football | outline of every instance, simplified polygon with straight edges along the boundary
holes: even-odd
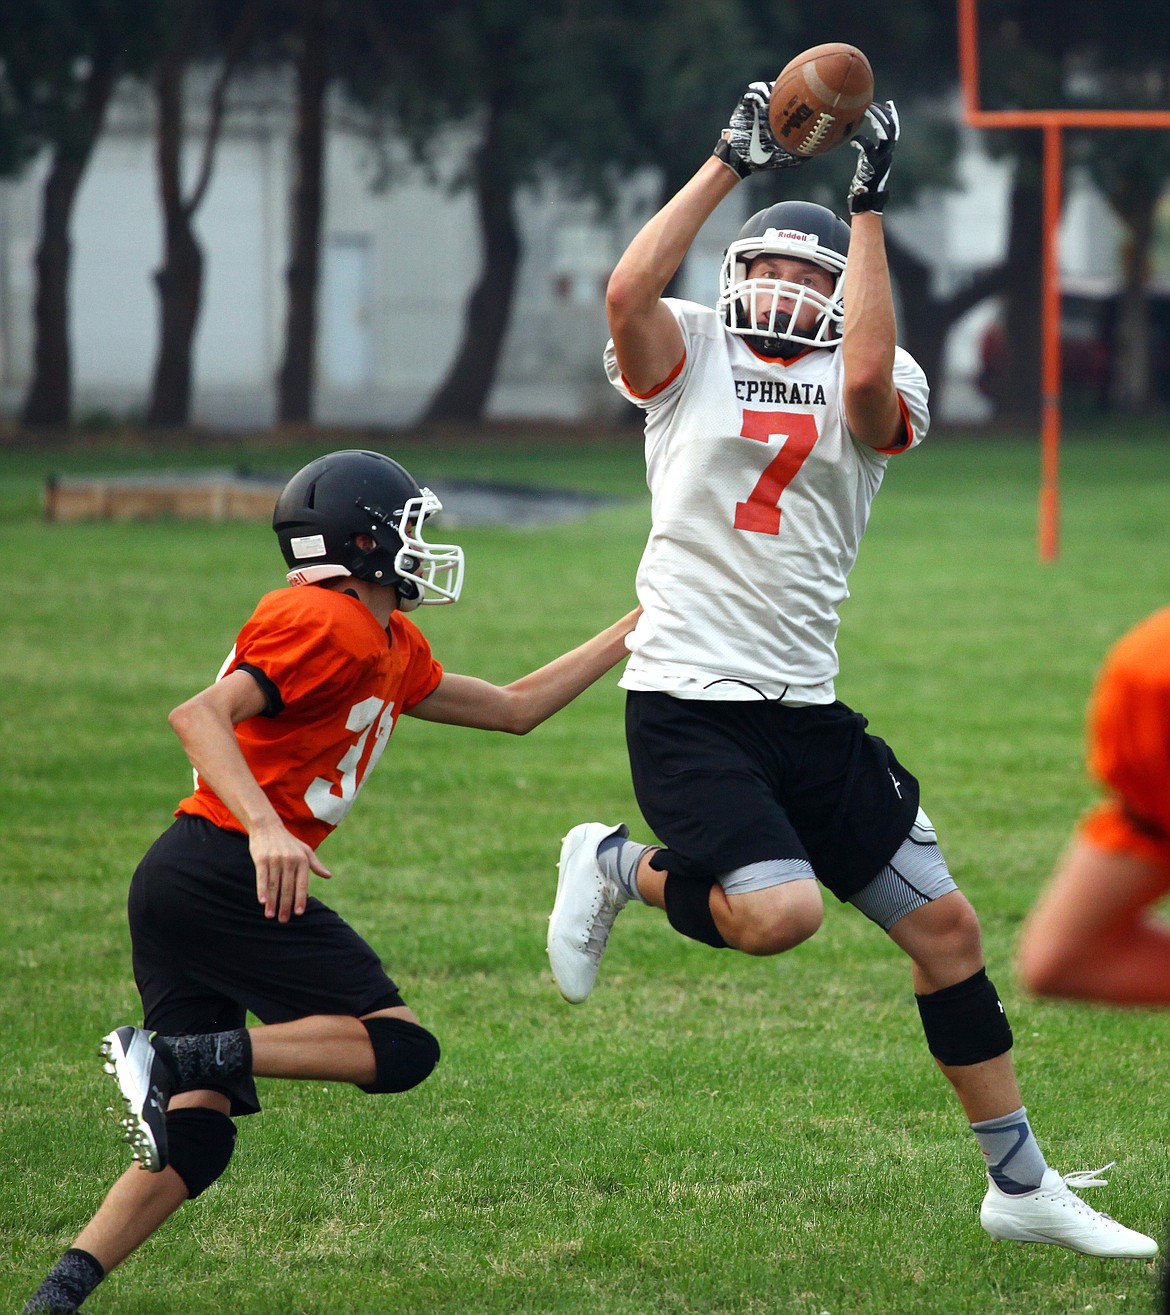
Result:
[[[773,134],[780,145],[792,155],[806,157],[823,154],[853,136],[873,98],[873,73],[868,60],[861,50],[846,43],[826,43],[807,49],[788,63],[775,80],[769,104],[769,121]]]

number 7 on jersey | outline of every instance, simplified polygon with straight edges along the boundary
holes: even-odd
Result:
[[[780,497],[811,452],[819,436],[814,416],[809,413],[744,410],[741,436],[767,443],[775,437],[781,440],[780,450],[765,468],[746,501],[736,503],[734,529],[774,535],[778,534],[781,520]]]

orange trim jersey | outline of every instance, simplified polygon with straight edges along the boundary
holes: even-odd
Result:
[[[246,763],[289,831],[314,848],[340,823],[385,748],[398,716],[426,698],[438,685],[443,672],[418,628],[401,613],[395,612],[384,630],[366,607],[352,596],[310,585],[277,590],[264,596],[241,632],[218,677],[243,669],[253,676],[269,700],[266,712],[237,724],[235,734]],[[196,775],[196,791],[179,803],[175,813],[199,815],[230,831],[246,830],[205,782]]]
[[[631,654],[620,683],[626,690],[658,690],[687,699],[736,700],[765,697],[796,704],[830,704],[836,696],[838,614],[875,498],[892,455],[919,445],[929,427],[929,387],[921,367],[900,347],[894,351],[893,379],[905,428],[900,443],[881,453],[855,439],[845,416],[843,355],[839,350],[809,349],[783,361],[760,356],[745,338],[731,333],[716,310],[689,301],[665,300],[683,335],[683,357],[659,385],[639,396],[623,378],[612,340],[603,358],[610,383],[645,413],[645,455],[652,502],[652,527],[637,574],[637,595],[644,611],[628,643]]]
[[[1170,867],[1170,608],[1155,613],[1126,634],[1111,650],[1100,670],[1090,705],[1088,724],[1089,766],[1095,777],[1108,788],[1111,796],[1081,820],[1080,835],[1104,849],[1134,854]]]

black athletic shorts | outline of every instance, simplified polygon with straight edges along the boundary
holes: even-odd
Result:
[[[634,790],[643,816],[664,846],[651,865],[675,876],[710,882],[725,873],[748,864],[778,859],[807,859],[820,882],[845,902],[882,870],[910,832],[919,806],[919,785],[882,740],[866,733],[867,720],[839,702],[824,706],[790,707],[774,701],[734,702],[680,699],[660,692],[627,692],[626,729]]]
[[[181,814],[145,855],[132,878],[128,903],[134,974],[143,1005],[144,1027],[165,1035],[197,1034],[244,1027],[248,1010],[265,1023],[284,1022],[315,1014],[359,1016],[404,1003],[396,985],[386,974],[375,952],[339,915],[315,898],[309,898],[305,912],[283,924],[267,918],[256,896],[255,871],[245,835],[223,829],[200,817]],[[258,1112],[260,1105],[250,1076],[236,1089],[224,1092],[232,1099],[232,1115]]]

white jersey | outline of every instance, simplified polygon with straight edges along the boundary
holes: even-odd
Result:
[[[628,643],[631,655],[620,683],[626,689],[663,691],[685,698],[739,700],[764,697],[805,704],[833,702],[839,608],[889,456],[853,439],[844,416],[841,350],[809,349],[787,364],[763,359],[727,330],[714,309],[689,302],[666,299],[684,335],[685,355],[680,369],[650,396],[636,397],[622,379],[611,340],[604,355],[608,378],[624,396],[646,410],[647,478],[652,497],[652,529],[637,572],[637,594],[644,611]],[[909,433],[905,451],[921,442],[929,423],[926,375],[908,353],[897,348],[893,375]]]

